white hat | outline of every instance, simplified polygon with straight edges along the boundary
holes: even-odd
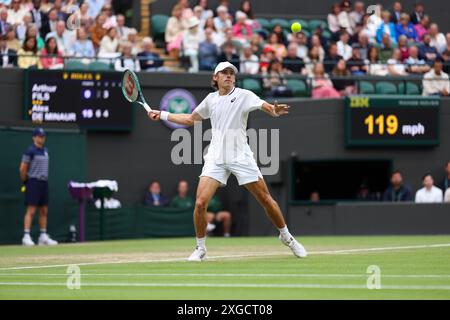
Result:
[[[200,23],[199,19],[195,16],[194,16],[190,18],[188,24],[188,28],[190,29],[195,27],[199,25]]]
[[[217,7],[216,11],[217,13],[222,12],[228,12],[228,8],[226,6],[222,5],[221,5]]]
[[[241,19],[247,19],[247,14],[242,11],[238,10],[235,15],[236,20]]]
[[[214,75],[218,74],[217,73],[222,71],[228,68],[231,68],[234,72],[236,75],[238,72],[238,71],[236,67],[232,64],[230,62],[226,61],[227,62],[222,62],[217,65],[214,71]]]

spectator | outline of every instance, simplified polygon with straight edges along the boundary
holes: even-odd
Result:
[[[98,53],[98,57],[107,58],[115,57],[118,55],[119,41],[117,31],[115,27],[110,27],[105,35],[101,40],[99,49]]]
[[[6,34],[7,42],[7,46],[8,48],[17,52],[19,51],[22,46],[20,41],[17,39],[15,34],[14,27],[11,26],[8,30]]]
[[[189,0],[178,0],[178,5],[179,5],[183,8],[182,10],[182,14],[183,20],[188,21],[189,21],[190,18],[194,16],[194,14],[192,10],[189,5]]]
[[[236,23],[233,27],[232,29],[233,37],[234,37],[242,41],[249,41],[252,35],[252,30],[250,26],[247,22],[247,16],[244,12],[240,11],[236,11]]]
[[[433,69],[432,69],[424,75],[424,79],[422,80],[423,88],[423,96],[430,96],[434,95],[443,96],[448,96],[450,91],[450,86],[449,75],[442,71],[443,65],[443,61],[441,58],[437,58],[434,63]]]
[[[383,12],[383,7],[379,4],[375,5],[377,6],[373,12],[373,14],[370,14],[367,18],[367,24],[365,24],[365,28],[369,33],[368,35],[371,40],[372,38],[375,43],[376,31],[379,26],[383,21],[381,17],[381,13]],[[363,20],[364,22],[364,17]]]
[[[15,29],[16,29],[17,38],[22,41],[24,40],[26,36],[26,32],[28,28],[28,27],[32,25],[32,17],[30,13],[28,12],[26,12],[23,18],[23,23],[19,25],[17,25]],[[36,25],[33,26],[37,29],[38,29]]]
[[[188,70],[190,72],[198,72],[199,68],[199,62],[198,58],[199,52],[199,45],[203,36],[200,31],[199,26],[200,22],[197,17],[191,17],[189,20],[188,29],[184,31],[183,36],[182,44],[183,52],[183,56],[187,57],[190,62],[190,66]]]
[[[202,19],[205,20],[206,20],[213,17],[214,15],[213,11],[209,8],[207,0],[199,0],[197,6],[199,6],[203,9],[202,14]]]
[[[44,38],[48,33],[52,32],[56,32],[56,28],[58,20],[58,16],[57,11],[56,9],[51,9],[48,13],[46,18],[42,23],[41,30],[40,28],[40,33]]]
[[[231,63],[239,70],[240,66],[240,61],[239,56],[235,53],[236,51],[233,42],[229,41],[228,41],[224,43],[222,48],[222,52],[218,59],[218,63],[227,61]]]
[[[402,63],[401,58],[401,53],[399,49],[394,49],[396,50],[393,50],[392,56],[387,62],[387,66],[389,75],[392,76],[403,76],[407,75],[405,64]]]
[[[396,28],[394,24],[390,21],[391,19],[391,15],[389,11],[384,11],[382,14],[382,22],[377,29],[376,34],[376,39],[378,43],[381,43],[383,35],[388,34],[392,43],[395,44],[397,43],[397,39]]]
[[[118,36],[120,40],[124,41],[128,39],[128,35],[131,29],[125,25],[125,16],[122,14],[118,14],[116,18],[117,22],[117,30]]]
[[[339,22],[341,29],[346,31],[351,35],[353,34],[353,30],[352,28],[350,16],[351,10],[351,5],[350,1],[346,0],[345,0],[341,2],[341,11],[338,17],[339,18]]]
[[[356,88],[353,80],[349,80],[348,78],[351,74],[347,67],[345,59],[340,59],[332,71],[333,78],[332,82],[335,89],[339,92],[340,96],[348,96],[356,93]]]
[[[80,9],[79,16],[80,22],[80,26],[84,26],[83,27],[88,29],[93,25],[94,21],[94,20],[89,14],[89,5],[87,1],[81,3],[79,9]]]
[[[156,181],[155,181],[150,184],[147,192],[144,199],[144,205],[148,206],[157,207],[164,207],[168,206],[169,202],[167,198],[164,194],[161,193],[161,190],[160,183]]]
[[[427,16],[428,15],[424,16],[420,23],[415,25],[414,26],[415,29],[417,34],[417,37],[419,41],[423,39],[423,35],[427,33],[429,33],[429,29],[430,21],[429,17]]]
[[[84,0],[88,3],[89,7],[88,13],[91,18],[94,19],[99,15],[106,1],[107,0]]]
[[[274,49],[270,46],[266,46],[263,51],[261,55],[259,60],[260,62],[260,71],[263,73],[267,72],[267,69],[270,63],[275,57],[275,53]]]
[[[116,59],[115,64],[114,66],[116,71],[124,71],[128,69],[137,72],[141,71],[139,60],[135,58],[135,57],[132,53],[132,45],[130,42],[126,41],[121,44],[121,50],[122,54],[120,58]]]
[[[352,29],[355,30],[357,25],[362,24],[363,21],[362,20],[365,13],[364,8],[365,6],[363,2],[361,1],[356,1],[354,4],[354,10],[349,14],[350,24]]]
[[[450,74],[450,41],[448,41],[447,47],[445,51],[442,54],[442,58],[444,62],[444,66],[443,69],[446,73]]]
[[[409,57],[404,62],[407,72],[411,74],[423,74],[429,71],[430,67],[424,60],[419,58],[419,51],[417,47],[412,45],[409,49]]]
[[[443,201],[443,191],[435,186],[434,187],[434,182],[433,178],[430,174],[426,174],[423,178],[422,180],[423,188],[419,189],[416,193],[415,198],[415,202],[418,203],[442,203]]]
[[[419,47],[419,57],[427,62],[431,64],[434,61],[438,58],[440,58],[440,55],[436,48],[431,46],[431,37],[429,34],[425,34],[423,38],[423,42]]]
[[[67,55],[74,42],[76,41],[76,31],[73,31],[67,30],[64,21],[58,21],[56,28],[56,33],[53,34],[55,37],[57,44],[59,50],[63,52],[64,55]]]
[[[390,183],[392,183],[383,194],[383,201],[388,202],[399,202],[412,201],[412,195],[410,187],[403,184],[403,180],[402,175],[400,171],[394,171],[391,175]]]
[[[308,56],[304,58],[305,67],[302,71],[302,74],[311,77],[313,77],[313,69],[316,63],[323,63],[320,59],[319,52],[319,48],[317,47],[311,47],[309,51]]]
[[[385,62],[391,58],[392,56],[393,50],[389,35],[385,34],[384,34],[382,38],[382,42],[380,47],[378,51],[380,61]]]
[[[435,47],[440,55],[445,50],[447,46],[447,42],[446,38],[443,33],[440,33],[439,30],[438,26],[435,22],[430,25],[429,35],[430,33],[430,46]]]
[[[408,38],[404,35],[403,35],[398,38],[398,49],[400,50],[401,56],[401,61],[404,62],[409,56],[409,49],[407,39]]]
[[[360,32],[358,36],[358,46],[361,58],[361,59],[365,60],[368,59],[368,52],[371,46],[369,43],[368,37],[366,33],[362,32]]]
[[[34,23],[40,31],[43,22],[46,18],[45,14],[41,9],[41,0],[33,0],[33,2],[31,10],[29,11],[32,17],[32,23]]]
[[[8,22],[8,10],[5,8],[0,8],[0,35],[5,35],[10,27],[14,27]]]
[[[328,43],[328,38],[323,35],[323,29],[319,24],[314,31],[313,29],[310,39],[310,42],[312,45],[313,41],[314,41],[318,44],[317,45],[321,46],[322,48],[327,47]],[[291,38],[292,41],[292,34],[290,34]],[[313,39],[317,39],[317,40],[313,40]],[[352,40],[351,38],[350,43]]]
[[[337,43],[337,49],[338,55],[342,56],[345,61],[346,59],[346,61],[351,57],[352,53],[352,47],[348,44],[349,42],[349,36],[348,32],[344,31],[342,31],[340,35],[340,39]]]
[[[444,198],[444,202],[446,203],[450,203],[450,188],[448,188],[445,193]]]
[[[62,69],[64,66],[63,53],[58,47],[55,34],[49,33],[46,37],[45,47],[41,50],[41,61],[40,59],[41,64],[44,69]]]
[[[14,50],[8,48],[7,43],[7,39],[6,35],[0,35],[0,68],[6,68],[13,67],[17,66],[17,52]]]
[[[127,41],[131,43],[132,47],[132,53],[133,55],[137,55],[142,49],[138,41],[138,33],[136,29],[134,28],[130,28],[130,29],[127,36]]]
[[[143,51],[138,54],[140,65],[140,69],[143,71],[163,71],[163,61],[160,57],[158,53],[154,52],[154,43],[151,37],[145,37],[142,41]]]
[[[196,5],[193,9],[193,13],[195,17],[199,20],[199,28],[203,30],[205,29],[205,24],[208,17],[209,16],[204,16],[203,13],[204,12],[203,7]]]
[[[302,59],[297,56],[298,48],[297,44],[293,43],[292,43],[288,46],[288,50],[286,58],[283,61],[283,67],[288,73],[301,74],[303,69],[305,68],[305,65]]]
[[[218,54],[218,49],[217,45],[213,42],[213,34],[214,32],[212,28],[206,28],[205,31],[205,40],[199,44],[199,69],[201,70],[210,71],[214,70],[214,69],[217,64]]]
[[[393,5],[393,9],[391,15],[391,22],[395,24],[393,25],[397,25],[400,21],[400,17],[402,12],[402,6],[400,2],[399,1],[395,1]]]
[[[270,63],[267,69],[267,72],[264,72],[263,83],[265,89],[269,91],[269,95],[273,97],[288,97],[292,96],[292,91],[286,86],[287,82],[285,77],[286,73],[283,71],[283,67],[280,59],[274,58]]]
[[[20,0],[12,0],[10,9],[8,11],[8,18],[7,22],[12,25],[15,26],[22,24],[23,22],[24,15],[26,14],[26,11],[21,8],[20,4]]]
[[[285,35],[283,28],[278,24],[276,24],[273,28],[271,33],[273,33],[277,35],[278,39],[278,43],[283,44],[286,48],[287,42],[288,44],[287,38]],[[269,38],[270,40],[270,35]]]
[[[310,47],[318,47],[319,53],[320,61],[323,61],[325,57],[325,51],[320,40],[320,37],[316,34],[315,34],[311,36],[311,40],[309,41],[311,42]]]
[[[287,50],[285,46],[280,40],[277,34],[275,33],[271,33],[268,40],[268,45],[272,47],[272,48],[275,52],[275,56],[280,60],[282,60],[287,54]]]
[[[95,51],[94,46],[91,40],[87,38],[86,32],[85,28],[81,27],[81,28],[77,30],[77,39],[73,45],[71,51],[71,55],[78,57],[93,58],[95,55]]]
[[[257,56],[253,53],[252,48],[250,44],[249,44],[244,45],[244,46],[241,58],[240,68],[240,72],[246,74],[258,74],[259,70],[259,60]]]
[[[410,16],[411,23],[415,25],[420,23],[422,19],[425,15],[424,11],[424,7],[423,3],[419,2],[418,1],[415,5],[415,10]]]
[[[385,76],[388,74],[387,65],[381,61],[380,60],[378,55],[378,51],[376,47],[371,47],[369,50],[369,57],[367,61],[368,67],[368,74],[372,75],[381,76]]]
[[[226,29],[228,28],[232,28],[232,23],[228,13],[228,9],[226,6],[220,5],[216,10],[218,16],[213,19],[215,27],[217,31],[217,32],[225,34]]]
[[[328,50],[328,54],[326,56],[324,61],[326,74],[327,73],[331,73],[337,62],[343,58],[338,52],[337,44],[332,42],[329,46]]]
[[[230,237],[232,221],[232,217],[230,211],[224,210],[221,201],[215,194],[208,203],[207,214],[208,229],[211,231],[211,226],[214,222],[223,223],[223,237]]]
[[[100,46],[102,38],[106,35],[107,31],[104,27],[107,18],[105,14],[101,14],[97,16],[95,20],[95,24],[91,27],[90,32],[91,40],[93,44],[95,49],[97,50]]]
[[[67,13],[63,10],[63,0],[54,0],[53,3],[53,8],[51,9],[55,9],[57,13],[57,20],[61,20],[66,21],[68,17]]]
[[[329,13],[327,17],[328,27],[330,31],[334,34],[337,34],[341,29],[340,23],[339,20],[339,16],[341,12],[341,8],[339,4],[338,3],[334,3],[331,9],[331,13]]]
[[[219,48],[222,46],[225,41],[225,35],[222,33],[217,32],[214,25],[213,18],[208,18],[205,23],[205,25],[204,30],[209,29],[213,30],[212,31],[212,39],[215,45]]]
[[[368,70],[368,66],[365,63],[360,54],[360,49],[358,45],[354,44],[352,52],[352,56],[347,62],[348,67],[352,75],[361,75],[366,74]]]
[[[193,208],[195,203],[194,199],[188,195],[189,186],[187,181],[183,180],[180,180],[178,184],[177,191],[177,195],[173,198],[172,199],[170,203],[170,206],[175,208],[186,209]]]
[[[330,80],[328,76],[325,72],[324,67],[322,63],[316,63],[313,68],[313,75],[311,80],[312,94],[312,99],[329,98],[339,98],[341,94],[334,89],[333,84]]]
[[[241,0],[240,8],[239,10],[243,12],[247,15],[248,19],[253,20],[255,19],[252,8],[251,1],[247,0],[243,0],[242,2]]]
[[[105,29],[109,29],[117,26],[117,22],[116,17],[114,14],[111,4],[107,3],[102,7],[101,11],[104,16],[105,14],[106,19],[103,25],[103,26]]]
[[[445,176],[440,182],[438,185],[438,187],[442,190],[447,190],[449,187],[450,189],[450,160],[446,162],[445,167]]]
[[[366,35],[368,42],[372,43],[376,43],[376,31],[379,25],[379,24],[370,23],[370,17],[375,16],[375,13],[371,16],[367,14],[363,16],[363,24],[360,33]],[[380,18],[380,23],[382,22]]]
[[[39,32],[36,26],[32,24],[27,28],[26,37],[35,37],[37,41],[38,51],[42,49],[44,47],[45,43],[41,36],[40,38]]]
[[[167,44],[167,50],[171,59],[175,59],[178,60],[181,48],[183,33],[187,26],[187,22],[183,20],[182,16],[183,12],[183,7],[179,5],[175,5],[172,10],[172,15],[169,19],[166,26],[165,35],[165,40]]]
[[[414,24],[410,23],[410,19],[408,15],[405,13],[401,15],[400,22],[396,27],[397,37],[404,35],[408,38],[408,41],[412,42],[416,42],[419,41]]]
[[[37,55],[38,51],[36,37],[31,37],[31,36],[26,38],[21,49],[18,52],[18,66],[23,69],[34,68],[40,68],[40,60]]]
[[[309,201],[314,202],[319,202],[320,200],[320,195],[318,191],[315,191],[311,192]]]
[[[308,56],[309,50],[308,46],[307,45],[307,39],[306,35],[302,32],[293,35],[291,42],[292,41],[297,43],[297,56],[302,59],[304,59]],[[323,51],[322,60],[323,61],[325,53]],[[322,50],[324,50],[323,48],[322,46]],[[320,51],[319,54],[320,56]]]

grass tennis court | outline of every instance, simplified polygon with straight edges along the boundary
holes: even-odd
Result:
[[[185,262],[195,244],[191,238],[136,240],[65,244],[54,247],[40,247],[2,246],[0,252],[0,299],[450,299],[450,236],[379,236],[359,237],[298,237],[310,253],[307,259],[296,259],[287,247],[282,246],[276,237],[230,238],[209,238],[207,244],[209,260],[199,263]],[[77,264],[81,270],[81,289],[71,291],[66,287],[67,275],[66,271],[69,264]],[[377,265],[381,271],[381,289],[368,289],[366,285],[368,277],[367,268],[371,265]]]

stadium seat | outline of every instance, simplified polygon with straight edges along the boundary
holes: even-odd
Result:
[[[331,39],[332,35],[330,31],[328,30],[323,30],[322,35],[324,38],[328,40]]]
[[[164,42],[165,40],[165,31],[166,27],[169,17],[165,15],[164,15],[157,14],[152,16],[151,21],[152,35],[154,40],[157,41]]]
[[[247,78],[242,80],[242,85],[243,89],[246,89],[251,91],[258,95],[262,95],[263,91],[260,83],[258,80],[251,78]]]
[[[88,70],[88,65],[78,60],[66,60],[65,63],[65,69],[74,70]]]
[[[270,21],[271,29],[270,27],[271,32],[276,25],[280,25],[283,29],[284,30],[290,30],[290,25],[288,20],[279,18],[275,18]]]
[[[359,84],[359,93],[362,94],[373,94],[375,93],[375,89],[372,83],[367,81],[360,81]]]
[[[98,61],[94,61],[89,64],[89,70],[96,70],[100,71],[107,70],[111,70],[111,66],[108,64],[104,62]]]
[[[420,89],[418,85],[412,82],[406,82],[406,92],[405,90],[405,86],[404,82],[403,82],[399,84],[398,88],[398,92],[399,94],[414,95],[420,95],[421,93]]]
[[[309,24],[306,20],[300,19],[292,19],[294,20],[290,20],[289,24],[291,25],[296,22],[297,22],[301,24],[302,30],[309,30]]]
[[[256,19],[257,21],[260,25],[262,29],[264,29],[269,30],[271,27],[271,22],[270,24],[269,20],[262,18],[258,18]]]
[[[308,89],[304,81],[303,80],[293,79],[288,79],[287,82],[287,87],[292,90],[293,95],[296,97],[308,97],[309,95]]]
[[[394,94],[392,95],[398,94],[397,88],[396,85],[390,82],[385,81],[381,81],[377,83],[376,82],[375,88],[376,86],[376,93],[379,94],[385,94],[389,95]]]
[[[268,37],[270,33],[269,32],[267,29],[259,29],[255,30],[255,33],[258,33],[260,36],[266,40]]]
[[[321,26],[323,30],[327,30],[328,28],[327,22],[323,20],[317,19],[313,19],[309,21],[309,29],[310,31],[314,31],[318,26]]]

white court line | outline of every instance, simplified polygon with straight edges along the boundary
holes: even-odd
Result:
[[[363,289],[368,290],[367,286],[361,285],[346,285],[324,284],[226,284],[220,283],[216,284],[204,283],[82,283],[80,287],[199,287],[222,288],[267,288],[282,289],[291,288],[314,289]],[[450,286],[411,285],[382,285],[379,290],[441,290],[450,291]],[[21,282],[0,282],[0,286],[46,286],[67,287],[67,283]]]
[[[76,263],[52,265],[25,266],[0,268],[0,271],[16,270],[39,269],[48,268],[67,267],[75,264],[79,266],[101,265],[116,264],[145,263],[183,262],[188,263],[187,258],[183,257],[184,258],[157,259],[153,259],[147,260],[143,259],[137,260],[122,260],[116,261],[94,262]],[[380,247],[370,248],[365,248],[323,251],[309,252],[310,255],[318,255],[323,254],[327,255],[340,254],[348,254],[368,252],[377,252],[397,250],[422,249],[427,248],[433,248],[450,247],[450,243],[444,244],[423,245],[407,246]],[[282,256],[291,255],[293,254],[289,252],[268,252],[264,253],[256,253],[215,256],[208,256],[207,260],[228,259],[247,258],[284,255]]]
[[[97,273],[82,273],[81,276],[108,277],[250,277],[263,278],[265,277],[270,278],[287,277],[310,278],[320,278],[324,277],[329,278],[367,278],[369,274],[245,274],[235,273],[220,274],[204,273],[200,274],[194,273]],[[7,274],[0,274],[0,277],[22,276],[39,277],[66,277],[69,275],[65,273],[48,273],[44,274],[40,273],[9,273]],[[450,278],[450,275],[405,275],[394,274],[390,275],[382,274],[381,278],[414,278],[418,279],[427,278],[445,279]]]

